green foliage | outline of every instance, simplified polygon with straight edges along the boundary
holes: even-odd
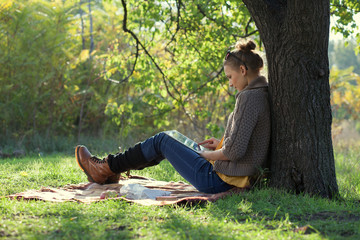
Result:
[[[0,61],[4,67],[0,69],[0,109],[4,114],[0,115],[2,143],[12,139],[21,144],[37,135],[44,136],[48,142],[54,135],[79,137],[85,132],[96,135],[118,134],[123,137],[136,135],[139,139],[164,129],[175,128],[190,133],[192,137],[203,137],[207,135],[221,135],[219,129],[224,129],[225,117],[232,109],[233,100],[227,101],[230,95],[225,87],[227,81],[222,74],[222,58],[227,48],[233,44],[240,35],[252,34],[255,30],[244,5],[236,1],[223,3],[213,2],[207,6],[201,1],[179,5],[175,2],[128,1],[126,6],[127,14],[127,28],[136,33],[137,40],[131,34],[125,34],[122,28],[125,9],[119,1],[91,2],[51,1],[39,0],[22,2],[17,0],[1,4],[0,33],[3,40],[0,44]],[[90,41],[96,42],[94,49],[90,49]],[[93,33],[88,25],[92,19]]]
[[[346,69],[350,67],[353,67],[353,72],[357,74],[360,74],[360,54],[356,55],[354,49],[355,49],[357,45],[355,40],[349,40],[347,46],[344,45],[345,41],[331,41],[329,47],[329,62],[331,67],[335,66],[339,69]]]
[[[141,89],[137,96],[138,102],[131,101],[113,103],[109,103],[106,112],[119,126],[123,126],[122,119],[126,116],[126,131],[144,124],[142,117],[152,120],[156,128],[164,128],[177,127],[196,136],[202,136],[219,133],[210,131],[214,127],[207,127],[209,122],[223,129],[225,116],[231,111],[228,104],[224,104],[229,93],[223,88],[227,81],[222,74],[222,63],[225,52],[241,36],[255,31],[254,23],[249,20],[249,16],[244,5],[237,1],[220,2],[213,1],[206,4],[202,1],[196,1],[184,3],[173,1],[154,2],[150,1],[127,1],[123,9],[127,13],[126,26],[134,35],[127,34],[135,41],[130,42],[129,49],[133,52],[132,57],[119,59],[115,55],[111,56],[111,62],[124,66],[137,63],[129,81],[133,87]],[[113,69],[117,65],[110,65],[107,69]],[[180,119],[180,125],[178,120],[175,124],[174,119]],[[142,46],[137,51],[138,45]],[[134,109],[135,105],[140,107]],[[137,114],[138,110],[142,114]]]
[[[354,19],[354,15],[360,13],[360,2],[357,0],[330,0],[331,8],[330,10],[332,15],[336,17],[336,23],[332,30],[336,33],[341,33],[347,39],[351,34],[355,35],[357,43],[355,47],[356,54],[360,52],[360,37],[359,26],[356,26]]]
[[[3,40],[0,46],[0,60],[2,67],[0,70],[1,87],[0,92],[1,103],[0,110],[6,114],[1,114],[0,121],[4,123],[2,131],[4,133],[9,132],[14,134],[18,137],[31,134],[38,129],[38,127],[48,130],[61,126],[54,126],[60,122],[54,123],[56,118],[62,118],[62,109],[56,106],[64,101],[67,96],[63,94],[63,86],[65,67],[68,60],[63,53],[63,49],[69,48],[73,43],[73,39],[68,39],[66,25],[69,25],[69,19],[65,17],[63,13],[71,10],[71,6],[61,6],[61,8],[53,8],[51,3],[46,3],[40,4],[35,2],[31,6],[27,6],[23,3],[15,2],[2,11],[1,25],[0,26]]]
[[[15,142],[18,147],[33,148],[32,140],[41,135],[43,142],[55,142],[54,136],[80,140],[87,136],[129,140],[129,144],[162,130],[175,128],[193,138],[200,140],[207,136],[221,137],[226,123],[226,116],[232,111],[234,103],[233,93],[227,89],[227,80],[223,74],[222,63],[226,51],[240,38],[251,37],[262,47],[256,27],[243,3],[235,0],[225,1],[214,0],[210,1],[118,1],[58,1],[38,0],[26,1],[0,1],[0,61],[1,65],[0,72],[0,138],[1,150],[10,142]],[[354,1],[340,1],[332,1],[332,14],[339,16],[338,31],[344,30],[344,35],[348,30],[347,26],[358,9],[358,3]],[[355,31],[357,27],[353,26],[349,31]]]
[[[3,66],[0,70],[0,110],[5,113],[0,115],[1,127],[1,141],[5,142],[14,138],[19,144],[24,143],[26,139],[32,139],[35,135],[40,135],[51,141],[54,135],[76,137],[81,131],[96,135],[101,131],[110,131],[114,126],[103,113],[109,98],[113,98],[120,95],[120,100],[126,98],[125,90],[120,87],[112,87],[112,82],[103,80],[102,74],[106,58],[99,55],[107,52],[110,44],[117,38],[121,37],[121,33],[110,31],[120,24],[114,11],[112,16],[104,12],[101,5],[97,3],[92,3],[93,11],[91,17],[100,20],[93,23],[97,34],[92,34],[97,47],[90,55],[90,33],[85,22],[90,18],[87,5],[69,1],[50,1],[39,0],[30,2],[12,1],[8,4],[1,5],[0,32],[4,40],[0,44],[0,61]],[[82,27],[86,30],[80,34]],[[103,21],[109,24],[102,25]],[[107,6],[109,13],[111,8]]]
[[[340,70],[335,67],[333,67],[330,74],[331,101],[334,122],[337,123],[344,119],[359,120],[360,104],[360,76],[353,72],[353,67],[344,70]]]

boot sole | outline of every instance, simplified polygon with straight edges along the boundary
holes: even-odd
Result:
[[[80,161],[79,152],[80,147],[83,147],[81,146],[77,146],[75,150],[76,160],[79,166],[83,172],[87,175],[89,181],[90,180],[91,182],[95,182],[91,176],[90,176],[82,165]]]

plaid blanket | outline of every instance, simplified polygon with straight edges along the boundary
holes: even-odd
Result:
[[[93,183],[69,184],[63,187],[59,188],[43,187],[39,190],[31,190],[6,196],[11,199],[36,200],[56,202],[73,201],[84,203],[89,203],[101,201],[108,199],[119,199],[143,205],[155,205],[159,206],[177,204],[175,205],[204,203],[209,201],[213,202],[226,196],[243,192],[249,189],[234,188],[226,192],[215,194],[207,194],[199,192],[191,185],[181,182],[173,182],[159,181],[152,179],[139,176],[131,176],[126,179],[121,179],[118,183],[112,184],[101,185]],[[132,194],[122,195],[121,188],[130,184],[137,184],[147,188],[147,189],[160,190],[155,192],[167,191],[167,196],[159,196],[154,199],[146,198],[136,199]]]

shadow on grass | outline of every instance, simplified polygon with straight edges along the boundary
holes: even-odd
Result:
[[[342,237],[348,237],[356,239],[360,239],[360,204],[354,202],[338,201],[300,195],[290,194],[274,189],[265,189],[261,190],[254,190],[250,192],[228,197],[208,206],[210,212],[214,218],[221,219],[225,218],[229,221],[236,222],[240,224],[247,222],[256,222],[262,224],[263,228],[271,230],[277,229],[282,227],[283,231],[291,231],[297,233],[308,234],[317,233],[329,239],[338,239]],[[285,225],[289,226],[284,228]]]
[[[118,208],[126,209],[128,203],[110,201],[105,204],[96,204],[88,205],[71,202],[58,203],[54,203],[38,201],[22,201],[24,200],[15,201],[5,198],[0,200],[0,238],[4,237],[7,239],[120,239],[128,239],[135,236],[130,223],[123,211],[118,211]]]
[[[187,208],[188,214],[180,214],[175,210],[171,207],[167,207],[167,212],[168,218],[160,225],[161,229],[169,235],[175,237],[172,239],[228,239],[229,237],[228,233],[218,229],[217,227],[214,227],[214,224],[209,224],[205,223],[200,219],[194,218],[191,213],[191,209],[193,210],[198,207],[200,208],[200,206],[194,207],[185,206],[182,208]]]
[[[209,204],[189,206],[181,206],[147,207],[120,201],[106,201],[88,205],[73,203],[25,202],[13,202],[3,200],[1,207],[3,216],[12,220],[4,222],[9,226],[0,231],[0,237],[24,237],[36,239],[120,239],[140,238],[163,239],[172,235],[171,239],[209,239],[252,238],[260,234],[263,238],[281,239],[301,236],[303,234],[314,234],[315,238],[337,239],[341,238],[358,239],[359,235],[360,209],[358,205],[321,199],[300,195],[294,195],[271,189],[262,189],[228,197]]]

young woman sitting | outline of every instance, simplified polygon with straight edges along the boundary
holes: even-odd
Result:
[[[235,50],[227,52],[223,63],[226,76],[229,80],[229,85],[237,89],[236,100],[233,112],[229,116],[224,135],[221,140],[211,138],[199,143],[201,145],[214,151],[195,152],[163,132],[157,134],[135,145],[124,152],[116,154],[109,154],[105,159],[100,159],[92,155],[85,146],[77,146],[75,151],[76,159],[80,167],[88,177],[89,181],[101,184],[115,182],[119,180],[120,173],[130,170],[137,170],[159,164],[163,159],[167,159],[181,176],[193,185],[198,190],[205,193],[217,193],[227,191],[234,187],[249,187],[251,177],[259,173],[260,169],[266,164],[270,139],[270,114],[268,98],[268,85],[265,77],[260,75],[260,71],[263,66],[263,60],[254,50],[256,46],[254,42],[250,41],[245,44],[238,43]]]

